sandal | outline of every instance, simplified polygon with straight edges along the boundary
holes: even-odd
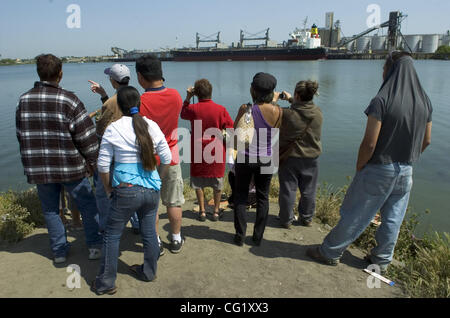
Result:
[[[221,209],[217,212],[214,212],[212,219],[213,222],[217,222],[218,221],[223,217],[224,211],[225,210]]]
[[[221,202],[227,202],[228,200],[228,195],[224,193],[222,193],[221,198]]]
[[[202,212],[199,212],[198,220],[202,222],[205,222],[206,220],[206,212],[204,211],[200,211]]]

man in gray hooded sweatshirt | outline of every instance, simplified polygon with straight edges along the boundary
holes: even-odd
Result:
[[[307,255],[317,261],[331,265],[337,265],[345,249],[359,237],[370,224],[377,212],[381,211],[381,223],[376,234],[377,245],[366,259],[371,263],[379,265],[381,273],[385,272],[392,259],[399,232],[407,209],[412,185],[413,164],[431,142],[432,114],[432,105],[420,82],[413,64],[413,60],[408,53],[395,51],[388,55],[384,68],[384,82],[378,94],[371,102],[365,112],[368,117],[366,132],[359,151],[356,174],[341,207],[341,218],[338,224],[328,235],[320,247],[308,249]]]

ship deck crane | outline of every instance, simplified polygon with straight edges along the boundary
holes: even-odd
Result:
[[[215,33],[209,36],[204,36],[198,33],[196,33],[196,47],[198,50],[200,43],[216,43],[218,44],[221,43],[220,38],[220,32],[221,34],[220,30],[218,33]],[[204,38],[200,38],[201,35]],[[213,39],[213,36],[217,38]]]
[[[269,34],[270,28],[267,29],[262,31],[255,34],[250,34],[249,33],[243,30],[240,30],[240,47],[244,47],[244,41],[254,41],[263,40],[265,41],[265,45],[267,46],[269,41],[270,41]],[[263,37],[258,35],[263,33],[264,32],[265,32],[265,36]],[[246,38],[244,33],[245,33],[249,34],[250,37],[248,37]]]
[[[401,32],[401,23],[407,16],[398,11],[390,12],[390,17],[389,21],[383,23],[377,26],[375,26],[359,34],[354,36],[350,39],[345,41],[338,45],[338,48],[345,46],[350,43],[372,32],[381,28],[389,27],[388,36],[388,49],[389,51],[393,50],[397,48],[399,34],[403,38],[404,38]],[[405,42],[409,50],[412,52],[407,42]]]

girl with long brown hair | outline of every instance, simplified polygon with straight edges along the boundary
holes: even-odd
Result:
[[[159,156],[163,165],[162,174],[166,171],[165,166],[171,163],[172,158],[170,150],[163,133],[157,124],[139,114],[140,100],[140,93],[133,87],[128,86],[120,89],[117,96],[118,104],[124,115],[122,118],[108,126],[103,136],[98,162],[98,169],[107,194],[112,198],[111,209],[105,228],[102,263],[97,277],[92,286],[93,291],[99,294],[114,294],[117,289],[115,285],[120,240],[123,230],[131,216],[137,211],[140,222],[140,227],[144,248],[144,265],[131,265],[130,270],[134,272],[138,279],[148,282],[154,280],[156,274],[159,249],[155,225],[160,196],[161,178],[157,170],[157,162],[155,154]],[[114,169],[111,176],[109,172],[111,163],[114,159]]]

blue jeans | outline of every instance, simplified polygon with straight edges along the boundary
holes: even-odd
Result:
[[[102,237],[98,234],[99,228],[96,219],[98,212],[96,204],[95,197],[88,179],[86,178],[73,182],[58,184],[43,184],[37,185],[37,189],[50,238],[50,244],[54,257],[65,257],[70,249],[70,245],[67,240],[67,236],[66,231],[59,214],[59,208],[60,194],[63,186],[74,200],[81,214],[86,238],[86,243],[89,248],[99,248],[102,243]]]
[[[107,221],[104,237],[103,246],[103,257],[99,272],[96,278],[96,287],[98,291],[104,291],[115,287],[115,282],[117,274],[117,266],[119,254],[119,249],[120,239],[124,229],[133,214],[137,212],[140,222],[140,230],[144,247],[144,263],[140,268],[138,275],[145,281],[151,281],[155,279],[157,267],[157,262],[159,258],[159,246],[155,226],[160,197],[160,193],[154,190],[136,186],[128,188],[114,188],[111,206],[111,213]]]
[[[381,211],[381,224],[378,229],[375,237],[377,245],[371,252],[371,261],[385,268],[391,263],[400,228],[406,212],[413,182],[412,178],[413,170],[412,166],[395,163],[387,165],[381,165],[369,164],[361,171],[357,173],[347,193],[340,210],[341,218],[337,226],[328,234],[320,248],[322,255],[329,259],[338,260],[349,245],[355,241],[364,231],[368,227],[378,211]]]
[[[99,226],[100,232],[104,232],[110,209],[110,200],[107,195],[102,181],[99,175],[98,171],[95,171],[94,176],[94,182],[96,201],[97,206],[99,213]]]
[[[97,207],[99,212],[99,226],[100,232],[104,232],[109,214],[110,214],[111,200],[107,196],[104,186],[100,177],[98,171],[95,171],[94,176],[94,183]],[[130,220],[133,229],[139,229],[139,221],[138,217],[136,213],[134,213]]]

